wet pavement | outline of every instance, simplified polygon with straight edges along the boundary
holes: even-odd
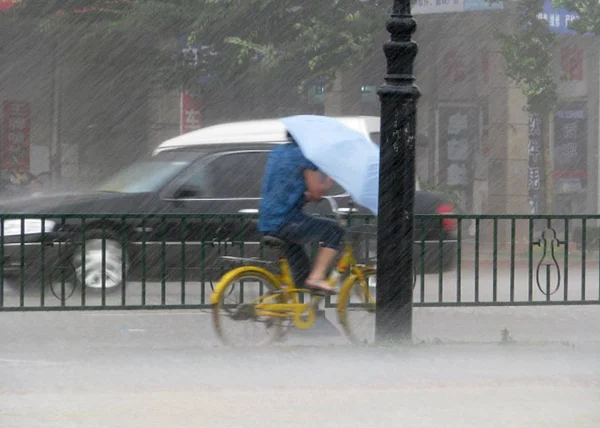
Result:
[[[57,313],[2,313],[0,364],[0,423],[3,428],[42,427],[262,427],[266,426],[377,427],[597,427],[600,416],[600,308],[593,307],[548,308],[415,309],[415,345],[408,347],[350,347],[339,334],[332,314],[313,331],[292,333],[284,343],[268,349],[225,349],[216,342],[208,314],[188,311]],[[514,341],[501,344],[501,332],[506,327]]]

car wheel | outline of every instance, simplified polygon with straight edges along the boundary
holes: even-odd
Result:
[[[436,249],[436,251],[426,252],[425,257],[424,269],[426,274],[439,273],[440,271],[439,260],[439,256]],[[443,256],[442,265],[442,272],[452,271],[456,269],[456,253],[445,252]],[[421,267],[420,263],[421,263],[420,257],[418,254],[415,258],[415,265],[419,274]]]
[[[102,238],[102,232],[91,232],[87,234],[85,244],[85,285],[88,289],[97,290],[102,290],[103,286],[103,277],[105,277],[105,287],[106,291],[111,291],[117,289],[122,285],[123,277],[128,274],[130,265],[127,253],[123,251],[123,248],[118,238],[112,234],[106,232],[105,239]],[[83,272],[82,245],[77,245],[73,258],[73,265],[76,279],[79,285],[84,285]],[[103,240],[105,243],[105,263],[103,272]],[[125,272],[123,272],[123,256],[125,256]]]

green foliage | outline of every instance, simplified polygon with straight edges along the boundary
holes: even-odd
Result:
[[[501,50],[505,60],[507,75],[519,85],[528,101],[529,110],[544,114],[551,112],[555,108],[557,100],[556,84],[551,65],[557,40],[557,36],[550,31],[546,20],[541,19],[537,16],[543,9],[543,0],[520,0],[517,7],[516,31],[512,34],[499,34],[498,39],[501,45]]]
[[[385,30],[384,24],[389,10],[375,0],[108,0],[24,0],[18,10],[19,16],[29,16],[40,20],[42,29],[50,35],[59,37],[72,30],[73,25],[83,25],[86,29],[79,40],[80,52],[87,52],[85,59],[96,51],[101,51],[106,60],[136,62],[138,67],[153,71],[166,86],[184,87],[193,90],[198,84],[198,76],[219,75],[221,81],[230,81],[244,74],[262,75],[267,81],[280,76],[299,88],[317,77],[331,78],[339,67],[351,67],[365,56]],[[192,60],[178,51],[176,39],[187,35],[189,44],[203,46],[205,54],[201,61]],[[170,41],[170,48],[154,49],[148,46],[168,46]],[[110,48],[115,48],[124,55],[113,53]],[[119,37],[128,41],[115,42]]]
[[[559,8],[563,8],[571,12],[575,12],[578,14],[579,18],[570,22],[568,27],[580,34],[591,33],[598,35],[600,35],[600,2],[597,0],[553,0],[553,6]]]

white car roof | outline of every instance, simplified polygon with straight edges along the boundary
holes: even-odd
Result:
[[[206,145],[222,144],[283,143],[287,141],[285,125],[278,119],[268,119],[266,120],[258,120],[233,122],[210,126],[178,136],[163,142],[154,150],[153,155],[168,150]],[[344,116],[346,117],[335,117],[350,128],[363,133],[367,136],[380,131],[380,118],[376,116]]]

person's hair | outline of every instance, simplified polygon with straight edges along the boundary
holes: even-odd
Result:
[[[294,138],[290,133],[289,131],[286,131],[286,136],[289,140],[289,143],[292,144],[297,144],[296,140]]]

